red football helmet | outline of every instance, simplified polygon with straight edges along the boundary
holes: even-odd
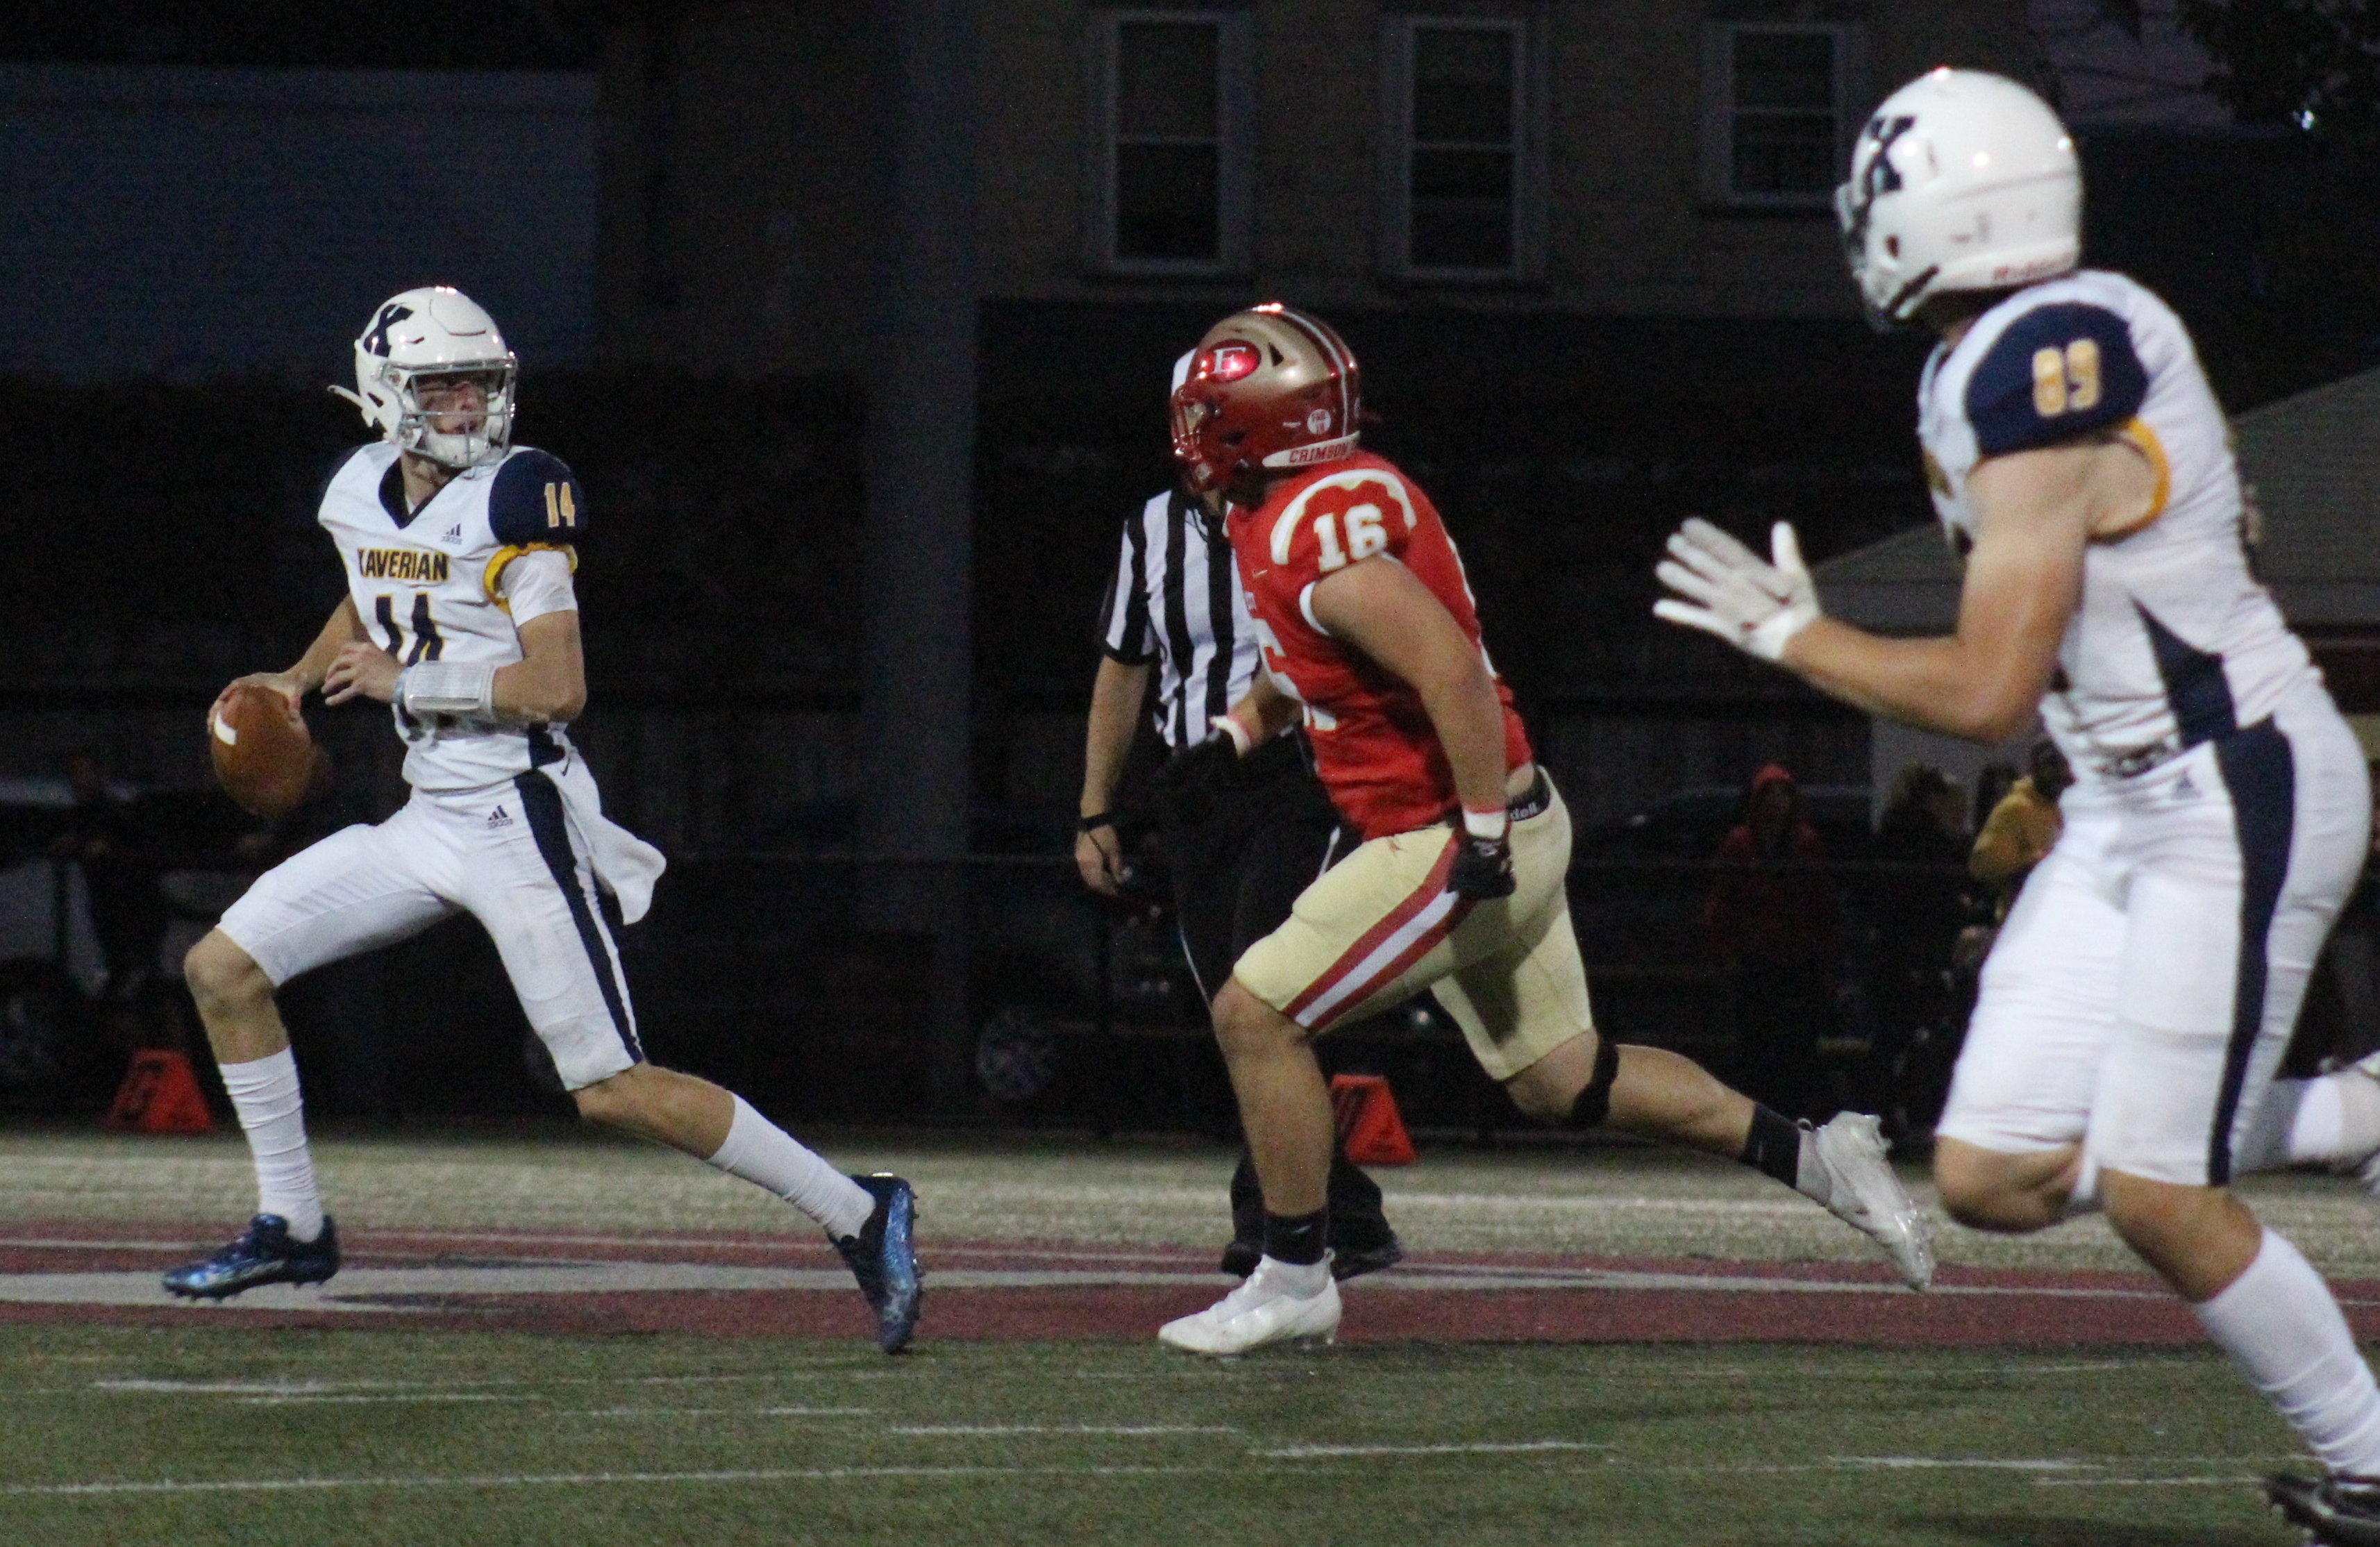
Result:
[[[1187,380],[1172,396],[1173,455],[1192,492],[1202,494],[1233,488],[1244,496],[1262,472],[1290,469],[1342,459],[1356,450],[1360,412],[1360,373],[1354,356],[1333,328],[1318,319],[1278,303],[1268,303],[1226,318],[1207,332],[1193,357]]]

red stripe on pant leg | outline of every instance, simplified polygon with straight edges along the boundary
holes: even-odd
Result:
[[[1467,900],[1458,900],[1442,921],[1427,931],[1389,963],[1361,993],[1349,994],[1329,1014],[1308,1027],[1310,1030],[1322,1031],[1367,1000],[1382,985],[1395,981],[1438,944],[1443,941],[1457,928],[1475,904]]]
[[[1329,991],[1340,979],[1361,964],[1370,954],[1429,904],[1443,890],[1453,861],[1456,846],[1450,842],[1422,884],[1366,932],[1284,1008],[1283,1013],[1293,1019],[1315,1000]]]

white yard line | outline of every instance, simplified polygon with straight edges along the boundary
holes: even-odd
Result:
[[[1017,1467],[964,1466],[841,1468],[439,1476],[133,1480],[0,1485],[0,1496],[17,1497],[218,1493],[257,1493],[370,1490],[398,1491],[602,1485],[720,1484],[898,1478],[1141,1476],[1211,1472],[1224,1468],[1158,1466]]]
[[[1238,1433],[1232,1426],[1196,1425],[945,1425],[889,1427],[886,1432],[893,1435],[916,1437],[1035,1435],[1041,1434],[1121,1437],[1149,1437]]]
[[[1252,1451],[1250,1455],[1262,1459],[1293,1460],[1347,1457],[1456,1456],[1616,1450],[1618,1446],[1611,1443],[1541,1440],[1502,1443],[1462,1443],[1437,1444],[1313,1444]]]
[[[2059,1479],[2042,1478],[2034,1480],[2034,1486],[2043,1488],[2139,1488],[2203,1487],[2254,1485],[2264,1480],[2258,1474],[2136,1479],[2111,1478]]]
[[[853,1281],[844,1268],[780,1268],[706,1263],[631,1261],[615,1262],[555,1261],[501,1265],[349,1268],[325,1286],[266,1285],[225,1301],[193,1303],[168,1297],[153,1272],[0,1273],[0,1302],[180,1308],[196,1311],[421,1312],[419,1301],[440,1297],[742,1291],[850,1294]],[[1452,1265],[1409,1269],[1367,1277],[1351,1287],[1354,1294],[1574,1290],[1714,1294],[1902,1296],[1910,1292],[1894,1282],[1761,1275]],[[1190,1268],[1169,1271],[1116,1268],[929,1269],[929,1284],[944,1290],[1199,1286],[1230,1282],[1220,1273]],[[1929,1291],[1930,1297],[2033,1297],[2070,1301],[2161,1301],[2170,1297],[2162,1290],[2119,1286],[2031,1287],[1946,1285]]]
[[[1828,1458],[1828,1466],[1888,1469],[1968,1469],[2031,1471],[2106,1470],[2104,1464],[2066,1458],[2010,1459],[1966,1457],[1876,1456],[1840,1456]]]

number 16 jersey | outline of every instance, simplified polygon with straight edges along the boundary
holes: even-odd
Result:
[[[1979,461],[2089,435],[2117,436],[2137,448],[2155,476],[2151,509],[2132,529],[2092,542],[2086,553],[2082,597],[2060,643],[2058,676],[2042,709],[2047,726],[2081,779],[2117,777],[2266,718],[2293,689],[2316,677],[2308,653],[2252,572],[2243,535],[2244,503],[2225,420],[2181,321],[2152,292],[2119,274],[2089,270],[2022,289],[1984,313],[1956,344],[1937,348],[1920,384],[1920,434],[1936,509],[1957,550],[1963,555],[1977,535],[1967,480]]]
[[[516,629],[504,600],[504,575],[513,562],[528,553],[554,548],[573,554],[585,531],[586,509],[577,483],[561,459],[531,448],[515,447],[496,463],[461,472],[408,516],[396,446],[382,442],[357,449],[333,474],[321,501],[319,519],[339,548],[351,596],[369,637],[407,666],[425,660],[506,666],[523,659]],[[403,774],[413,788],[432,793],[480,789],[565,758],[568,750],[560,725],[496,725],[440,717],[423,721],[396,711],[396,729],[410,743]]]
[[[1411,831],[1445,820],[1458,806],[1451,765],[1415,688],[1328,633],[1314,615],[1310,597],[1323,578],[1376,554],[1396,559],[1427,588],[1485,659],[1475,608],[1454,545],[1428,498],[1386,459],[1361,452],[1281,480],[1258,509],[1232,508],[1226,525],[1265,667],[1277,685],[1300,701],[1318,774],[1342,815],[1368,840]],[[1507,770],[1531,761],[1530,745],[1505,683],[1493,677],[1503,713]]]

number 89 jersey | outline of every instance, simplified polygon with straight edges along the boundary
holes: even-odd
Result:
[[[1334,640],[1314,617],[1310,595],[1322,578],[1377,554],[1396,558],[1428,589],[1475,646],[1480,646],[1481,630],[1459,556],[1432,504],[1392,463],[1361,452],[1281,481],[1258,509],[1232,508],[1227,529],[1268,676],[1301,703],[1318,774],[1340,811],[1367,840],[1415,830],[1446,819],[1458,805],[1450,765],[1417,691],[1357,652]],[[1528,740],[1505,684],[1494,681],[1503,709],[1508,771],[1532,760]]]
[[[2243,536],[2243,501],[2226,422],[2180,320],[2152,292],[2119,274],[2088,270],[2023,289],[1984,313],[1955,345],[1936,349],[1920,386],[1920,432],[1935,506],[1958,553],[1973,545],[1976,519],[1966,484],[1979,461],[2093,434],[2119,436],[2139,449],[2156,477],[2151,511],[2130,530],[2095,541],[2086,552],[2082,595],[2059,647],[2059,676],[2042,711],[2052,735],[2082,779],[2119,774],[2265,718],[2289,691],[2313,676],[2308,654],[2252,572]]]
[[[397,447],[383,442],[357,449],[334,473],[323,493],[318,519],[338,544],[353,602],[369,635],[407,665],[426,660],[504,666],[523,659],[516,631],[501,594],[504,573],[515,558],[545,548],[574,554],[587,521],[584,502],[567,466],[548,453],[517,446],[494,463],[459,473],[420,507],[407,515]],[[398,712],[396,726],[410,745],[403,772],[410,786],[429,793],[482,788],[566,755],[560,726],[503,726],[455,721],[419,722]]]

